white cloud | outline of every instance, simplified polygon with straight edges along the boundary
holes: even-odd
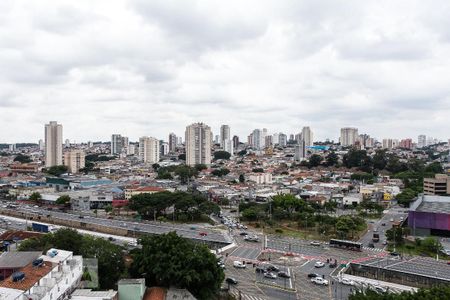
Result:
[[[450,78],[449,29],[450,11],[446,0],[429,3],[421,1],[255,1],[144,1],[140,0],[96,1],[80,0],[69,4],[54,0],[34,2],[21,0],[0,2],[0,142],[35,141],[43,136],[43,125],[50,120],[57,120],[64,125],[64,138],[78,141],[107,140],[111,133],[121,133],[135,140],[143,134],[165,138],[173,131],[182,136],[187,123],[205,121],[217,132],[220,124],[227,123],[243,141],[253,128],[266,127],[271,132],[297,133],[303,126],[310,125],[319,139],[336,139],[341,126],[357,126],[362,131],[378,137],[414,138],[423,133],[444,139],[448,138],[450,107],[448,78]]]

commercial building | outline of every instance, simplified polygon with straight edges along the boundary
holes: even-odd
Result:
[[[423,182],[423,186],[424,194],[427,195],[450,195],[450,176],[445,174],[436,174],[434,178],[424,178]]]
[[[133,196],[141,194],[151,194],[159,192],[165,191],[165,189],[158,187],[152,187],[146,186],[148,187],[129,187],[125,189],[125,199],[128,200]]]
[[[203,123],[195,123],[186,127],[185,136],[186,158],[186,164],[192,166],[198,164],[211,165],[211,148],[212,144],[211,137],[211,130],[209,126]]]
[[[345,127],[346,128],[341,128],[340,139],[340,144],[343,146],[353,146],[358,139],[358,130],[357,128]]]
[[[408,226],[410,227],[412,235],[421,235],[426,236],[431,235],[446,236],[450,236],[450,197],[427,195],[419,195],[418,199],[411,204],[408,214]]]
[[[61,124],[59,124],[55,121],[52,121],[45,125],[45,165],[47,168],[53,166],[62,165],[62,161],[63,157],[62,152],[62,137],[63,129]]]
[[[85,167],[85,154],[83,150],[72,150],[64,153],[64,165],[68,167],[68,172],[74,174],[79,172],[79,170]]]
[[[169,136],[169,142],[168,140],[169,146],[169,151],[170,153],[174,153],[176,152],[177,140],[177,135],[176,137],[175,133],[170,133]]]
[[[153,137],[148,137],[144,136],[139,139],[139,159],[143,162],[151,164],[158,163],[159,161],[160,148],[159,145],[159,140]]]

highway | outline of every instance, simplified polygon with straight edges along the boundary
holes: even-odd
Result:
[[[100,218],[89,216],[82,216],[79,214],[67,213],[41,208],[21,206],[13,209],[4,207],[0,207],[0,215],[2,211],[18,212],[22,213],[24,219],[34,216],[36,217],[40,215],[49,217],[55,220],[55,224],[59,220],[70,220],[78,222],[82,222],[88,224],[95,224],[107,227],[125,229],[131,232],[153,234],[162,234],[174,231],[181,236],[193,240],[226,244],[231,244],[231,238],[224,233],[192,225],[179,225],[163,223],[159,224],[152,224],[144,222],[137,222]],[[38,219],[33,217],[34,220]]]

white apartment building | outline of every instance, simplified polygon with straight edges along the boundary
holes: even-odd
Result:
[[[79,172],[79,170],[85,167],[85,154],[83,150],[72,150],[64,153],[64,165],[68,167],[68,172],[74,174]]]
[[[344,127],[346,128],[341,128],[340,140],[340,144],[343,146],[353,146],[358,139],[358,129],[356,128]]]
[[[271,184],[273,183],[272,174],[270,173],[254,173],[249,176],[249,181],[255,182],[257,184]]]
[[[223,150],[228,152],[231,154],[233,154],[233,144],[231,138],[229,125],[222,125],[220,129],[220,146]]]
[[[153,164],[159,162],[160,155],[160,151],[159,140],[153,137],[148,137],[144,136],[139,139],[139,157],[142,162]]]
[[[73,252],[56,249],[49,249],[47,255],[43,255],[38,259],[27,265],[0,283],[0,299],[5,300],[63,300],[68,296],[79,286],[83,271],[83,262],[81,256],[73,256]]]
[[[62,165],[62,161],[63,157],[62,152],[62,135],[63,129],[61,124],[59,124],[55,121],[51,121],[45,125],[45,166],[50,167],[58,165]]]
[[[211,165],[211,153],[212,139],[211,128],[207,125],[203,123],[195,123],[186,127],[185,136],[186,158],[186,164],[192,166],[198,164]]]

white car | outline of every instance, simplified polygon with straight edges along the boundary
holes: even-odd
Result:
[[[311,281],[312,282],[319,285],[328,285],[328,280],[324,279],[321,277],[314,277],[316,278],[312,278]]]
[[[311,241],[310,244],[311,245],[316,246],[320,246],[320,242],[315,241]]]
[[[234,261],[233,264],[234,267],[237,268],[246,268],[246,265],[239,261]]]
[[[354,281],[347,278],[343,278],[339,280],[340,283],[345,285],[354,286],[355,284],[355,282]]]
[[[317,268],[321,268],[325,266],[325,263],[319,261],[315,263],[314,267]]]
[[[271,272],[266,272],[265,274],[264,272],[264,277],[272,279],[276,279],[277,277],[277,275]]]

